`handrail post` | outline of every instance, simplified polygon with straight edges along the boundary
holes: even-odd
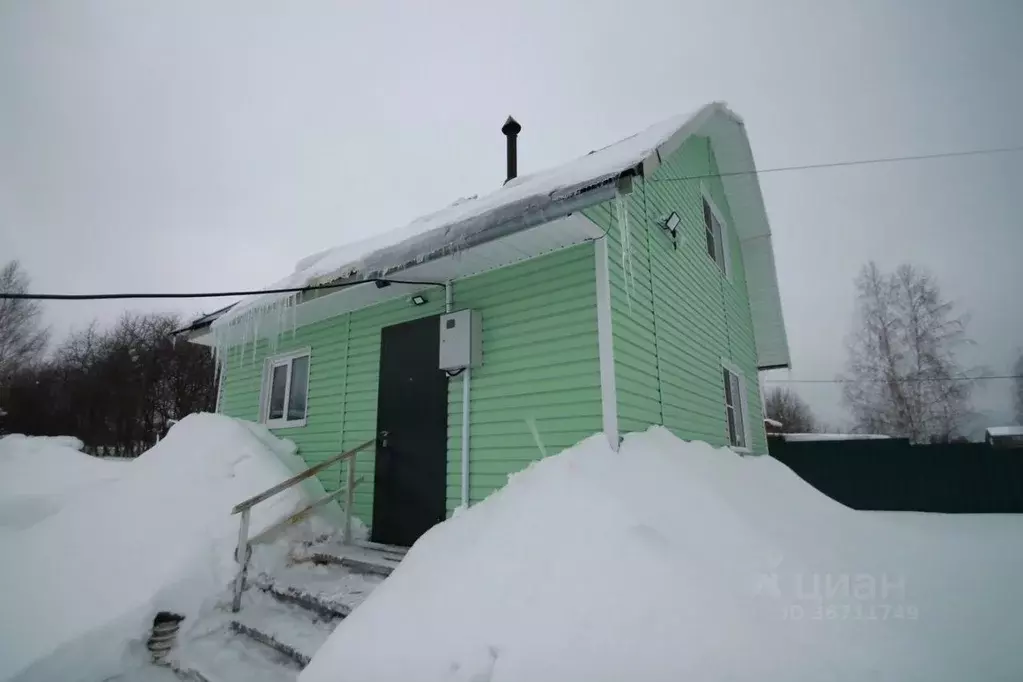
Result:
[[[352,509],[354,498],[355,476],[355,465],[357,458],[357,452],[346,463],[347,477],[345,499],[345,508],[344,531],[343,544],[348,545],[352,544],[351,540],[352,524]]]
[[[238,541],[235,553],[235,559],[240,564],[240,568],[234,584],[234,592],[232,606],[232,611],[237,613],[240,609],[242,593],[244,589],[247,570],[250,556],[248,538],[250,515],[251,508],[244,508],[241,513]]]

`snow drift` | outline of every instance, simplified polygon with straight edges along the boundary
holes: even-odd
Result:
[[[21,435],[10,435],[0,438],[0,533],[27,528],[52,515],[80,493],[98,484],[117,479],[124,470],[125,463],[103,460],[81,452],[84,443],[73,437],[28,437]]]
[[[618,455],[598,435],[559,455],[537,462],[484,502],[432,529],[413,547],[400,567],[338,628],[299,678],[303,682],[398,680],[492,681],[749,680],[764,681],[883,680],[1023,680],[1023,654],[1015,640],[1023,622],[1021,518],[1001,516],[948,516],[855,512],[832,502],[770,457],[743,457],[699,443],[684,443],[661,428],[627,436]]]
[[[189,416],[173,427],[165,439],[133,462],[113,464],[119,475],[98,485],[88,484],[49,517],[20,532],[6,535],[0,574],[0,680],[99,680],[115,672],[131,647],[142,647],[156,611],[167,610],[185,614],[182,636],[235,575],[234,551],[239,520],[229,513],[235,504],[289,477],[301,464],[291,443],[274,438],[264,427],[220,416],[202,414]],[[252,519],[253,534],[294,511],[307,495],[294,488],[254,507]],[[13,454],[23,463],[22,481],[32,483],[27,461],[44,446],[25,438],[20,445],[3,440],[6,447],[22,450]],[[35,486],[45,491],[55,466],[48,457],[38,457]],[[61,465],[74,461],[66,452],[61,455]],[[96,479],[90,463],[87,478]]]

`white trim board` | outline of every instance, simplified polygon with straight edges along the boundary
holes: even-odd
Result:
[[[618,452],[620,440],[617,412],[617,399],[613,345],[612,314],[607,240],[603,238],[594,241],[594,254],[599,367],[600,373],[602,420],[603,429],[612,450]]]
[[[721,229],[720,234],[716,237],[720,242],[723,264],[723,274],[729,282],[733,282],[733,267],[729,232],[733,229],[728,220],[726,220],[724,214],[714,200],[709,188],[702,180],[700,186],[700,194],[709,206]],[[701,219],[702,217],[702,204],[701,206]]]
[[[736,452],[745,453],[752,453],[752,432],[749,408],[747,379],[744,372],[734,362],[722,356],[721,361],[722,369],[727,370],[738,377],[740,394],[739,399],[742,412],[742,424],[745,446],[741,447],[732,446],[729,440],[728,446]],[[722,409],[727,410],[727,406],[723,401]],[[727,435],[727,414],[726,416],[726,439]]]

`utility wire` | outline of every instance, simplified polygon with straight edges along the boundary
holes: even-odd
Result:
[[[381,288],[394,284],[444,287],[446,283],[429,281],[415,281],[379,278],[371,278],[364,280],[287,288],[215,292],[171,293],[115,293],[93,294],[37,294],[0,292],[0,299],[21,300],[61,300],[70,301],[132,299],[173,299],[236,297],[281,293],[294,293],[330,289],[339,289],[374,282]]]
[[[961,377],[907,379],[896,379],[892,380],[882,379],[785,379],[765,378],[761,380],[767,383],[792,383],[815,384],[825,384],[836,383],[840,384],[851,383],[910,383],[990,380],[1023,379],[1023,375],[997,375],[993,376]]]
[[[812,170],[875,164],[881,164],[949,158],[1023,152],[1023,145],[1019,146],[959,151],[930,154],[843,161],[835,162],[777,167],[762,169],[755,169],[669,178],[649,178],[653,182],[683,181],[748,175],[760,175],[769,173]]]
[[[73,301],[129,299],[175,299],[240,297],[279,293],[295,293],[325,289],[338,289],[374,281],[384,287],[390,284],[402,284],[436,286],[445,286],[439,282],[421,282],[376,278],[357,281],[289,288],[217,292],[173,293],[120,293],[98,294],[36,294],[0,292],[0,300],[56,300]],[[650,178],[655,182],[684,181],[747,175],[760,175],[769,173],[812,170],[863,165],[932,160],[936,159],[1018,152],[1023,152],[1023,145],[1017,146],[906,156],[844,161],[746,170],[671,178]]]

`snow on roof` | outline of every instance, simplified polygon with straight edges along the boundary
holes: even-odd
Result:
[[[1023,517],[970,518],[966,515],[914,515],[914,519],[853,511],[829,499],[772,457],[745,457],[698,442],[684,442],[659,426],[628,435],[615,453],[601,434],[515,474],[503,489],[434,528],[417,541],[398,568],[330,636],[301,675],[302,682],[333,682],[338,679],[379,680],[531,682],[686,680],[776,681],[869,680],[876,682],[986,679],[1023,680],[1023,661],[1014,642],[1020,620],[1022,555],[1017,548]]]
[[[818,441],[870,440],[890,439],[890,436],[879,434],[853,434],[831,433],[788,433],[783,435],[785,441],[795,442]]]
[[[678,141],[714,114],[723,114],[737,121],[742,121],[722,103],[711,103],[690,114],[672,117],[623,140],[551,169],[518,177],[486,196],[460,200],[441,210],[418,218],[405,226],[313,254],[299,261],[294,272],[270,285],[267,289],[293,288],[320,284],[339,279],[365,279],[377,272],[395,268],[422,257],[438,244],[449,245],[456,251],[460,241],[480,227],[478,219],[510,209],[516,216],[525,210],[577,195],[588,189],[608,183],[628,170],[655,160],[659,163],[658,148],[670,141]],[[223,327],[242,318],[250,311],[267,310],[285,300],[296,301],[295,294],[265,294],[246,298],[212,323],[214,327]]]
[[[986,429],[987,434],[993,437],[1019,436],[1023,436],[1023,426],[998,426],[994,427],[990,427]]]

